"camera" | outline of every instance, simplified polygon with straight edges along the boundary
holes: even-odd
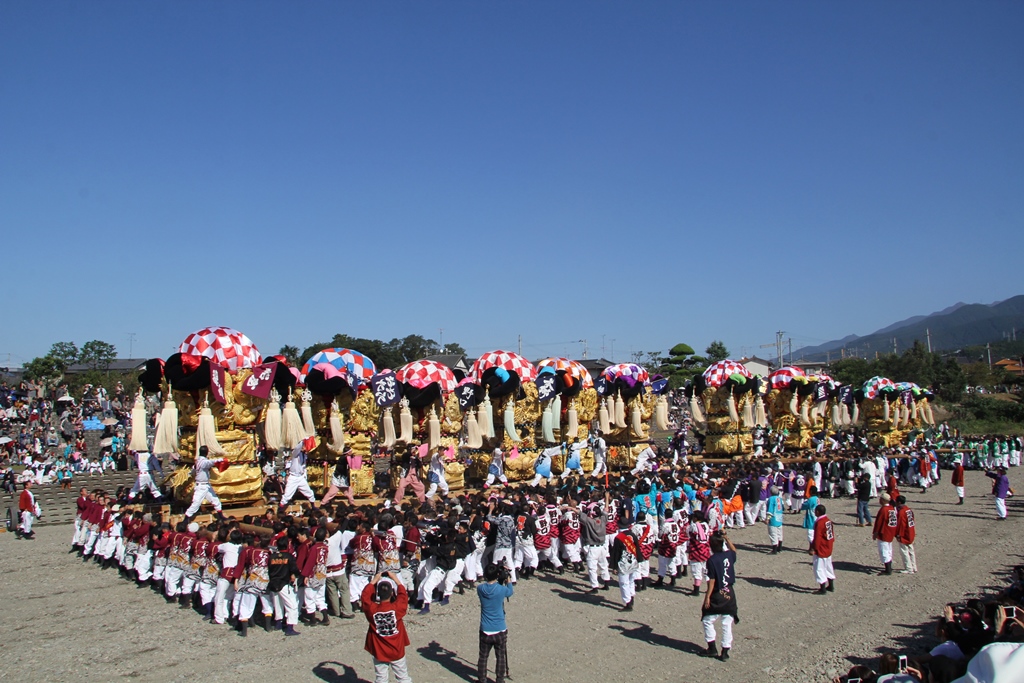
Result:
[[[510,579],[511,575],[509,570],[504,564],[500,564],[498,568],[498,575],[497,580],[499,584],[503,585],[507,585]]]

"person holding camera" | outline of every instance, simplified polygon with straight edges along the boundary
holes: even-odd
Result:
[[[514,590],[509,583],[511,577],[509,571],[504,565],[495,563],[489,565],[484,572],[484,582],[477,587],[481,608],[479,642],[478,683],[487,683],[487,667],[491,649],[495,649],[496,663],[495,683],[503,683],[508,672],[507,657],[507,627],[505,619],[504,601],[512,597]]]
[[[410,643],[403,620],[408,610],[408,593],[394,572],[378,574],[362,590],[360,598],[362,611],[369,624],[364,647],[372,656],[375,673],[375,683],[388,683],[392,671],[398,683],[413,683],[408,674],[405,650]]]

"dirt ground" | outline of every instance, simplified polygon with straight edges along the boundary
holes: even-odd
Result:
[[[633,613],[620,613],[616,588],[594,596],[580,594],[584,581],[568,574],[520,582],[508,607],[510,670],[516,683],[539,681],[825,681],[856,663],[871,662],[883,651],[918,652],[935,645],[930,626],[946,602],[1005,585],[1006,568],[1022,562],[1021,536],[1024,525],[1024,500],[1010,501],[1010,521],[996,523],[987,479],[980,472],[967,473],[968,501],[959,507],[945,471],[943,482],[926,494],[908,493],[918,524],[918,575],[877,576],[879,562],[869,529],[855,527],[853,500],[824,501],[837,528],[834,562],[838,577],[834,595],[811,595],[814,584],[799,514],[786,517],[784,554],[766,555],[767,534],[763,524],[730,533],[739,548],[737,591],[741,618],[730,662],[704,659],[699,600],[677,589],[639,592]],[[4,644],[0,679],[24,681],[317,681],[348,683],[373,680],[372,665],[362,646],[367,626],[362,618],[345,622],[335,619],[328,627],[304,628],[297,639],[253,628],[244,640],[226,626],[217,627],[119,578],[114,569],[104,572],[68,553],[71,526],[39,527],[36,541],[16,540],[13,534],[0,534],[0,570],[4,595],[0,640]],[[425,617],[410,615],[406,621],[412,644],[408,652],[410,674],[416,682],[475,681],[479,604],[469,592]],[[1013,470],[1010,481],[1024,491],[1020,470]]]

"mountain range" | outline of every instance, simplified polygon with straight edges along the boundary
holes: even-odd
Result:
[[[793,357],[809,361],[819,361],[844,355],[848,356],[873,357],[875,353],[891,353],[894,348],[900,353],[918,340],[927,345],[929,334],[932,351],[952,352],[967,346],[999,341],[1004,338],[1004,333],[1011,333],[1015,330],[1024,337],[1024,294],[991,304],[967,304],[960,302],[932,314],[914,316],[887,326],[865,336],[852,335],[822,344],[794,350]]]

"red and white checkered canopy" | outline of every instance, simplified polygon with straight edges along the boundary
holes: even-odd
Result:
[[[244,334],[231,328],[223,327],[208,327],[196,331],[187,336],[178,349],[179,353],[205,357],[232,372],[261,364],[262,358],[255,344]]]
[[[769,374],[767,378],[772,389],[783,389],[789,387],[796,378],[802,378],[806,377],[806,373],[800,368],[791,366],[785,366]]]
[[[537,368],[550,367],[557,371],[563,371],[569,374],[581,382],[583,388],[591,388],[595,385],[589,372],[582,364],[577,361],[569,359],[557,357],[543,359],[537,363]]]
[[[732,374],[738,374],[746,378],[752,378],[752,375],[746,367],[737,361],[727,359],[717,362],[705,370],[703,374],[707,387],[720,388],[729,378]]]
[[[430,360],[418,360],[401,367],[396,372],[396,377],[399,382],[408,384],[419,389],[423,389],[434,383],[439,383],[442,392],[447,393],[454,391],[458,384],[454,374],[447,366]]]
[[[480,382],[484,371],[493,367],[500,367],[511,373],[515,373],[519,378],[521,383],[534,382],[537,376],[537,369],[526,359],[516,353],[499,350],[495,350],[481,356],[474,362],[469,375]]]

